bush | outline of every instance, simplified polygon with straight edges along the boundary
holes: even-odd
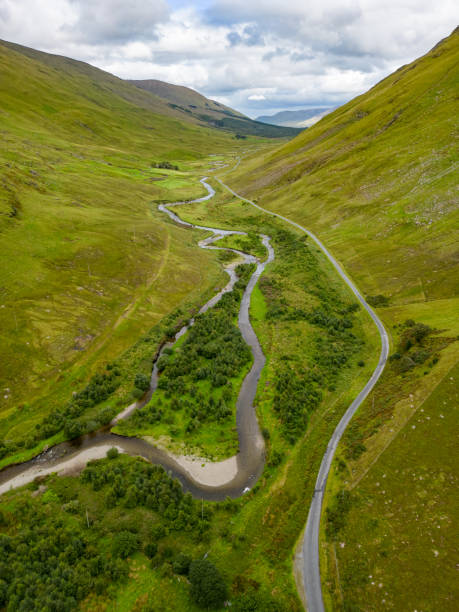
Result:
[[[182,553],[179,553],[172,564],[173,570],[176,574],[184,575],[188,575],[192,559],[189,556]]]
[[[189,569],[189,577],[191,584],[191,596],[198,605],[204,608],[214,608],[222,606],[228,594],[227,587],[222,577],[216,567],[209,560],[198,560],[192,562]]]
[[[385,296],[381,294],[377,294],[379,295],[371,296],[366,296],[365,298],[367,302],[370,306],[377,307],[385,307],[389,305],[389,299]]]
[[[138,400],[144,395],[144,391],[136,387],[134,387],[133,391],[132,389],[131,396],[134,398],[132,399]]]
[[[115,447],[113,447],[109,449],[106,454],[107,458],[112,460],[118,457],[119,453],[118,449]]]
[[[156,556],[157,552],[157,544],[154,542],[151,542],[147,543],[144,549],[145,555],[150,559],[154,558]]]
[[[161,162],[157,162],[153,164],[153,168],[164,169],[174,170],[178,171],[179,167],[167,161],[163,161]]]
[[[79,421],[68,420],[64,426],[64,432],[67,437],[71,439],[77,438],[83,434],[84,430],[83,426]]]
[[[282,612],[286,609],[282,605],[277,602],[268,594],[257,592],[259,591],[251,590],[249,592],[238,596],[232,601],[231,612]]]
[[[338,533],[342,530],[345,525],[348,513],[351,507],[353,500],[349,491],[345,490],[341,490],[335,497],[330,507],[326,508],[326,526],[325,530],[326,536],[329,541],[333,541],[337,539]]]
[[[149,389],[150,385],[150,378],[146,375],[142,373],[137,373],[135,377],[134,383],[135,387],[145,392]]]
[[[122,559],[125,559],[136,551],[139,547],[139,540],[137,535],[128,531],[121,531],[120,533],[116,534],[113,541],[112,550],[113,555]]]

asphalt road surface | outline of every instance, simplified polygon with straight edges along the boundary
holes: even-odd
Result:
[[[368,313],[377,327],[381,338],[381,351],[379,361],[369,380],[348,408],[333,433],[322,460],[317,478],[311,503],[303,541],[303,577],[308,612],[323,612],[324,608],[321,585],[319,558],[319,527],[325,488],[334,455],[340,439],[354,414],[373,388],[380,376],[386,364],[389,352],[389,339],[383,324],[377,315],[367,303],[353,282],[343,270],[338,262],[319,239],[309,230],[286,217],[263,208],[250,200],[242,197],[219,179],[217,179],[220,184],[236,197],[264,212],[283,220],[307,234],[319,247],[351,290],[363,307]]]

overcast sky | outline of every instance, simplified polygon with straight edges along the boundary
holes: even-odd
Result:
[[[124,78],[146,79],[154,78],[191,87],[252,117],[281,110],[340,104],[363,92],[393,70],[426,52],[457,25],[457,0],[195,0],[33,0],[0,0],[0,38],[85,61]]]

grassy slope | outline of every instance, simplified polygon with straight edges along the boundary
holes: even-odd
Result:
[[[204,155],[211,151],[222,151],[235,144],[228,135],[151,112],[156,98],[85,64],[19,47],[21,53],[2,43],[0,50],[1,90],[0,128],[2,132],[0,207],[0,321],[1,336],[0,351],[0,439],[21,439],[48,410],[67,402],[73,390],[79,390],[98,365],[116,356],[177,305],[198,300],[225,278],[213,253],[196,249],[193,233],[164,222],[153,201],[201,195],[203,189],[195,179]],[[178,172],[151,169],[151,162],[172,159],[182,169]],[[158,110],[166,106],[159,100]]]
[[[190,88],[176,85],[154,79],[148,79],[144,80],[127,80],[139,88],[150,92],[163,99],[167,100],[171,103],[188,108],[190,113],[198,111],[207,113],[216,118],[221,118],[222,112],[227,111],[240,118],[244,117],[244,115],[228,107],[213,100],[207,98],[198,92]]]
[[[393,303],[423,302],[457,295],[458,286],[453,282],[457,271],[457,236],[454,232],[458,221],[456,184],[457,156],[452,144],[457,126],[457,106],[456,95],[458,82],[459,30],[428,54],[388,77],[368,92],[335,111],[274,153],[245,162],[231,178],[231,183],[263,200],[263,206],[278,210],[315,230],[338,255],[364,291],[371,294],[381,292],[391,296]]]
[[[168,102],[168,106],[178,112],[184,117],[198,122],[202,125],[215,127],[235,133],[241,136],[253,135],[271,138],[280,138],[293,137],[300,131],[295,128],[273,125],[253,120],[232,109],[210,99],[189,88],[175,85],[156,80],[133,80],[129,82],[139,88],[150,92]]]
[[[459,354],[457,314],[458,300],[457,233],[458,226],[457,185],[457,156],[452,144],[456,131],[459,40],[458,29],[425,56],[398,71],[274,153],[252,158],[227,180],[233,186],[259,200],[264,205],[314,229],[343,264],[366,295],[385,294],[389,299],[389,307],[378,309],[396,344],[400,323],[409,318],[436,327],[437,359],[399,375],[390,366],[373,394],[361,408],[354,424],[343,442],[329,486],[329,507],[333,507],[336,492],[349,489],[356,500],[338,536],[344,547],[322,538],[322,569],[326,585],[325,598],[329,609],[374,609],[389,602],[393,609],[450,609],[452,583],[449,577],[449,553],[435,555],[425,537],[415,542],[426,501],[423,493],[403,494],[397,472],[386,467],[400,465],[409,454],[411,468],[403,472],[404,484],[411,477],[417,459],[424,470],[443,475],[441,491],[433,487],[430,505],[444,504],[442,531],[446,540],[453,536],[452,523],[458,515],[452,503],[454,483],[450,476],[449,460],[441,448],[450,446],[448,428],[439,428],[432,440],[423,425],[424,437],[411,431],[413,414],[418,414],[423,404],[438,385],[443,389]],[[389,519],[376,485],[385,471],[385,497],[396,501],[403,520]],[[376,588],[368,604],[369,576],[377,575],[386,597]],[[438,578],[434,592],[416,589],[416,583],[431,584],[431,576]],[[420,444],[431,447],[423,456],[418,449]],[[416,570],[402,582],[408,567]],[[450,396],[449,405],[457,404],[457,397]],[[364,454],[353,453],[359,444]],[[353,548],[347,552],[347,541]]]

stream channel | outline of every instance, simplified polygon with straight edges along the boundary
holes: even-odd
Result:
[[[235,268],[238,263],[256,263],[256,268],[249,281],[242,297],[238,318],[238,327],[253,356],[253,365],[243,381],[238,397],[236,422],[239,442],[239,452],[235,457],[216,463],[203,463],[189,458],[176,456],[149,443],[145,440],[111,433],[110,428],[122,419],[129,417],[135,410],[145,405],[151,398],[157,387],[158,377],[157,363],[164,349],[171,347],[195,323],[193,318],[177,332],[174,341],[163,345],[154,363],[149,390],[144,398],[128,407],[116,416],[109,425],[76,439],[58,444],[44,451],[29,461],[9,466],[0,471],[0,494],[52,473],[78,474],[89,461],[105,457],[108,449],[115,447],[121,452],[134,456],[139,456],[154,464],[162,465],[170,476],[179,480],[185,491],[189,492],[196,498],[217,501],[223,500],[227,497],[238,497],[252,488],[263,471],[265,456],[265,447],[253,404],[260,375],[265,363],[265,358],[249,318],[249,310],[251,294],[266,265],[275,259],[269,236],[261,235],[262,241],[268,252],[268,258],[263,262],[251,255],[235,250],[212,245],[227,235],[245,235],[244,232],[219,229],[195,225],[186,222],[168,208],[205,201],[216,195],[214,190],[203,177],[200,181],[209,193],[205,196],[191,201],[160,205],[159,210],[165,213],[175,222],[186,227],[212,232],[211,236],[199,242],[200,248],[229,250],[239,255],[239,261],[224,266],[231,280],[198,311],[202,313],[215,306],[224,293],[231,291],[238,279]],[[212,478],[207,477],[206,471],[212,473]]]

